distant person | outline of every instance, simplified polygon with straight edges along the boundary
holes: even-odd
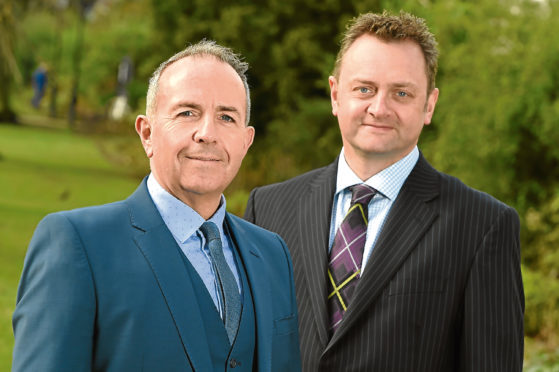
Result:
[[[403,12],[398,15],[366,13],[353,20],[344,35],[330,81],[332,113],[337,117],[343,144],[339,157],[331,164],[282,183],[254,189],[250,195],[245,216],[250,221],[278,233],[285,239],[293,257],[300,326],[303,371],[377,371],[436,372],[440,371],[509,372],[522,370],[524,297],[520,266],[519,217],[513,209],[484,193],[471,189],[457,179],[433,169],[416,146],[423,127],[431,122],[439,92],[435,85],[438,53],[435,40],[422,19]]]
[[[132,59],[128,56],[124,56],[119,64],[118,68],[117,79],[117,96],[127,96],[127,86],[132,79],[133,75],[133,64]]]
[[[119,64],[118,68],[117,81],[116,96],[112,102],[109,111],[109,115],[112,120],[122,120],[129,111],[130,113],[130,108],[128,102],[127,86],[131,80],[133,75],[133,62],[129,56],[124,56]]]
[[[250,98],[246,75],[247,65],[229,49],[207,40],[185,49],[161,64],[151,78],[147,96],[146,115],[137,116],[136,128],[150,162],[151,173],[128,199],[111,204],[51,214],[40,223],[29,246],[20,283],[13,320],[15,339],[12,371],[166,371],[300,371],[300,360],[295,297],[290,256],[282,238],[227,213],[223,191],[235,176],[253,139],[254,129],[249,126]]]
[[[34,92],[33,97],[31,101],[33,107],[38,108],[43,97],[45,93],[48,79],[47,74],[47,69],[45,64],[41,63],[35,70],[32,75],[32,84]]]

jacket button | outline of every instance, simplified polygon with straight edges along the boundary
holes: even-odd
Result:
[[[235,368],[236,366],[241,365],[241,363],[235,359],[234,358],[230,360],[229,365],[231,368]]]

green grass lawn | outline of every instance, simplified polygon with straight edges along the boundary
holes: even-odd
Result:
[[[6,125],[0,125],[0,371],[8,371],[11,367],[13,336],[11,325],[11,317],[15,304],[16,292],[26,250],[35,227],[42,217],[51,212],[104,203],[126,198],[137,187],[139,180],[129,175],[128,171],[111,164],[103,158],[96,145],[96,140],[61,130],[54,130]]]

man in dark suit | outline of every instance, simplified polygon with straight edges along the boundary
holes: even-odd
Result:
[[[484,193],[469,188],[457,179],[433,169],[418,150],[417,143],[422,128],[431,122],[439,92],[435,85],[437,58],[436,42],[423,20],[406,13],[397,15],[368,13],[353,20],[344,36],[330,82],[332,110],[339,123],[343,144],[340,156],[332,164],[281,183],[253,189],[244,218],[283,236],[293,257],[300,326],[303,371],[435,371],[508,372],[522,370],[524,296],[520,269],[519,218],[513,209]]]
[[[249,91],[245,74],[248,66],[229,49],[207,40],[187,48],[160,65],[149,82],[146,114],[136,118],[136,128],[150,162],[151,173],[128,199],[115,203],[49,215],[38,226],[29,247],[19,288],[13,322],[15,338],[13,371],[298,371],[300,366],[295,296],[290,257],[282,238],[225,212],[223,191],[235,176],[253,139],[254,129],[247,125],[250,106]]]

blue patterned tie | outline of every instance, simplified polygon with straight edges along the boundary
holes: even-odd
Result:
[[[204,222],[200,228],[207,241],[208,246],[219,286],[224,310],[225,317],[224,321],[226,330],[230,343],[233,344],[237,331],[239,323],[241,307],[240,296],[236,280],[231,270],[224,257],[222,243],[219,231],[216,225],[212,222]]]

